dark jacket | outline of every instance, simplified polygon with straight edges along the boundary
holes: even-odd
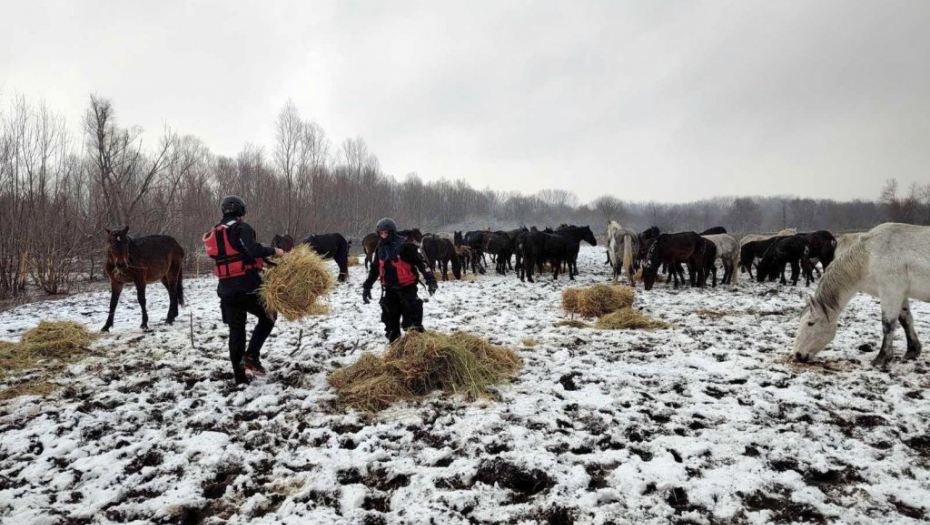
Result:
[[[257,259],[268,257],[275,254],[274,248],[262,245],[255,240],[255,231],[246,223],[240,221],[228,228],[227,233],[230,245],[243,254],[243,258],[250,263]],[[239,295],[255,293],[261,284],[260,270],[254,269],[241,276],[218,280],[217,293],[221,298],[231,298]],[[224,216],[221,223],[226,223],[237,218],[230,216]]]
[[[427,282],[435,281],[434,276],[425,263],[416,244],[409,242],[405,242],[404,238],[399,236],[391,239],[380,240],[375,252],[377,254],[376,261],[371,265],[368,277],[364,283],[363,288],[370,289],[380,276],[380,262],[382,255],[390,256],[397,253],[401,260],[411,265],[414,275],[423,274]],[[392,275],[387,275],[384,287],[388,288],[397,287],[397,282],[390,283]]]

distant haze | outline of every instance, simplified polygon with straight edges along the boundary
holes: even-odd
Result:
[[[315,120],[326,130],[336,150],[344,138],[363,137],[385,172],[400,179],[415,171],[425,180],[465,178],[473,187],[532,192],[545,188],[566,188],[586,201],[608,192],[626,200],[690,201],[717,195],[793,195],[837,199],[876,199],[886,178],[896,177],[903,186],[930,181],[930,2],[766,1],[728,2],[399,2],[114,2],[28,1],[0,3],[0,112],[18,92],[63,114],[77,134],[91,92],[112,99],[121,126],[141,125],[153,144],[164,125],[202,138],[215,154],[235,155],[247,142],[273,148],[273,123],[281,107],[291,98],[304,118]]]

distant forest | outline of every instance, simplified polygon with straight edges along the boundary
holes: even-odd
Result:
[[[682,204],[624,201],[608,194],[584,204],[573,193],[560,189],[545,189],[530,195],[473,188],[465,180],[424,182],[414,172],[400,180],[382,171],[377,158],[362,138],[346,139],[337,147],[317,123],[303,119],[291,101],[284,104],[275,121],[275,142],[267,147],[249,145],[233,157],[213,153],[201,139],[167,129],[155,136],[119,121],[113,102],[103,97],[91,96],[80,128],[70,125],[49,107],[18,96],[0,106],[0,298],[23,294],[31,283],[48,293],[65,293],[76,280],[101,278],[104,229],[129,224],[131,236],[160,233],[176,236],[191,258],[202,251],[201,235],[218,220],[218,203],[225,194],[238,194],[248,203],[248,220],[264,243],[275,233],[289,233],[299,238],[309,233],[336,232],[355,238],[370,232],[378,219],[389,215],[403,228],[418,227],[424,232],[516,227],[521,225],[556,226],[562,223],[588,225],[601,234],[610,219],[639,231],[655,224],[664,231],[700,230],[723,224],[732,233],[771,232],[792,226],[800,231],[823,229],[838,232],[864,230],[884,221],[930,224],[930,183],[902,188],[891,178],[874,201],[843,202],[786,195],[774,197],[722,197]]]

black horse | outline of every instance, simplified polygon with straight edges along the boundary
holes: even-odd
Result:
[[[828,231],[823,230],[801,234],[808,240],[808,249],[804,257],[810,262],[813,270],[818,260],[825,271],[834,258],[837,242],[834,236]]]
[[[716,244],[709,240],[702,238],[704,245],[703,272],[703,282],[706,287],[707,276],[712,276],[712,287],[716,287],[717,281],[717,271],[716,267],[717,251]],[[689,275],[692,279],[692,285],[694,284],[693,279],[695,275],[694,269],[689,267]],[[726,278],[726,270],[725,272],[724,279]]]
[[[720,226],[716,226],[708,229],[700,233],[699,235],[706,235],[725,234],[728,232],[724,227]]]
[[[704,276],[704,253],[705,247],[704,240],[696,232],[682,232],[673,234],[660,234],[650,245],[643,271],[643,279],[646,291],[650,290],[655,282],[662,261],[667,262],[676,289],[679,285],[680,270],[679,263],[688,263],[689,270],[693,268],[689,281],[693,284],[703,288]]]
[[[422,238],[421,246],[431,270],[436,271],[437,265],[441,271],[443,280],[448,281],[448,270],[450,261],[455,279],[461,279],[462,273],[462,264],[455,247],[452,242],[447,239],[437,237],[433,235],[427,235]]]
[[[338,233],[331,233],[327,234],[309,235],[300,242],[309,246],[324,259],[333,259],[339,268],[338,282],[346,282],[348,279],[348,256],[349,248],[351,243],[346,240],[344,236]],[[294,247],[295,243],[290,235],[275,235],[272,241],[272,246],[288,252]]]
[[[577,258],[580,247],[580,242],[584,241],[588,243],[592,246],[597,246],[597,241],[592,231],[589,226],[575,226],[562,224],[555,232],[555,234],[571,239],[574,243],[571,247],[572,251],[569,256],[566,262],[569,264],[574,275],[578,275],[577,262]]]
[[[553,272],[553,279],[557,279],[561,268],[561,263],[570,256],[570,245],[575,242],[566,237],[537,231],[531,231],[526,234],[522,241],[522,263],[519,270],[521,282],[526,278],[530,283],[534,282],[533,277],[534,268],[545,261],[549,262]],[[570,280],[574,280],[573,267],[569,265],[568,271]]]
[[[756,278],[758,282],[763,282],[767,279],[771,281],[780,276],[780,282],[783,286],[788,283],[785,278],[785,266],[790,263],[792,273],[792,285],[796,285],[803,270],[807,287],[813,279],[809,261],[803,256],[808,245],[807,237],[803,235],[792,236],[776,238],[776,242],[769,246],[758,265]]]
[[[740,267],[742,273],[748,272],[751,280],[753,278],[752,269],[756,259],[761,259],[770,247],[783,237],[770,237],[772,238],[756,241],[751,241],[741,246],[740,253]]]

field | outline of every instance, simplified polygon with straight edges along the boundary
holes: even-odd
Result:
[[[474,282],[445,282],[425,306],[427,328],[447,332],[463,329],[517,350],[525,364],[517,380],[496,390],[494,398],[473,402],[435,395],[422,404],[398,406],[371,416],[341,408],[325,378],[333,369],[353,363],[363,351],[383,352],[385,342],[377,304],[361,304],[362,266],[350,268],[350,283],[335,286],[328,315],[297,323],[280,321],[265,348],[267,379],[242,388],[233,385],[213,278],[185,281],[187,304],[174,327],[163,324],[168,298],[162,287],[148,288],[151,333],[139,331],[140,314],[131,289],[123,294],[111,334],[96,343],[105,354],[70,367],[48,398],[22,397],[0,402],[0,519],[4,524],[161,523],[515,523],[921,523],[930,518],[930,379],[926,354],[916,362],[894,362],[889,373],[870,368],[881,336],[878,301],[860,294],[849,306],[834,344],[806,366],[788,358],[805,289],[742,281],[738,287],[673,290],[660,283],[651,293],[638,286],[635,307],[674,324],[670,330],[609,331],[561,326],[560,291],[568,286],[607,282],[609,274],[602,247],[582,249],[578,281],[522,283],[514,277],[482,276]],[[105,320],[109,293],[95,292],[0,312],[0,338],[13,339],[42,319],[74,319],[98,330]],[[912,302],[918,333],[930,344],[930,305]],[[895,349],[902,356],[905,342],[899,329]]]

